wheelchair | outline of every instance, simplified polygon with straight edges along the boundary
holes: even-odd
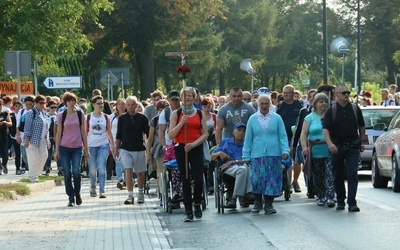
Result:
[[[224,214],[225,209],[233,210],[237,210],[230,208],[225,208],[226,201],[231,197],[234,187],[235,182],[235,178],[229,175],[223,173],[220,169],[220,163],[217,159],[217,166],[214,170],[213,174],[214,184],[215,207],[217,208],[218,213]],[[280,196],[284,196],[285,201],[289,201],[291,195],[290,186],[290,182],[287,170],[292,164],[292,160],[290,157],[286,160],[282,160],[282,174],[283,178],[282,183],[282,191]]]
[[[179,197],[178,199],[174,198],[173,190],[172,173],[174,171],[178,171],[178,167],[177,163],[173,159],[173,162],[170,161],[163,170],[161,174],[161,178],[162,198],[163,209],[165,212],[172,213],[172,210],[175,209],[180,208],[180,203],[183,202],[183,192],[181,183],[179,184],[179,188],[180,189],[176,190]],[[203,188],[201,198],[202,211],[207,208],[208,202],[206,182],[204,175],[203,176]],[[192,194],[194,185],[192,181]]]
[[[214,190],[215,202],[215,206],[217,209],[218,213],[220,213],[224,214],[225,208],[225,206],[227,199],[233,195],[234,184],[235,182],[235,178],[226,174],[222,173],[219,162],[218,162],[213,172]],[[228,209],[231,210],[236,210],[234,209]]]

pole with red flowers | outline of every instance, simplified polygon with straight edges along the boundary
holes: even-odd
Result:
[[[185,95],[186,83],[187,79],[187,73],[188,73],[192,72],[190,68],[186,66],[186,57],[190,55],[199,55],[202,53],[199,51],[190,51],[186,52],[185,49],[184,39],[186,39],[186,35],[182,34],[180,34],[181,42],[181,52],[166,52],[165,55],[169,57],[173,56],[177,56],[181,57],[181,64],[178,68],[177,66],[176,72],[180,75],[180,79],[182,82],[182,87],[184,91],[184,95]],[[185,162],[186,178],[189,178],[188,161],[188,154],[189,153],[185,152]],[[186,104],[186,100],[185,96],[183,98],[183,107],[184,115],[187,115]],[[184,128],[184,136],[185,144],[187,144],[187,127],[185,123]]]

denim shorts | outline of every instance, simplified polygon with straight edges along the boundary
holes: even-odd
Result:
[[[293,163],[298,164],[304,164],[304,157],[301,146],[297,146],[296,151],[295,158],[295,162]]]

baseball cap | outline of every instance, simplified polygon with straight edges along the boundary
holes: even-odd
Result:
[[[270,90],[266,87],[262,87],[258,89],[258,93],[261,94],[270,94]]]
[[[245,126],[247,125],[242,122],[238,122],[234,124],[234,129],[236,129],[240,127],[247,127]]]
[[[258,90],[254,90],[252,93],[253,97],[255,95],[259,95],[259,94]]]
[[[167,98],[168,99],[180,99],[180,94],[178,90],[172,90],[168,93]]]
[[[198,93],[199,95],[200,91],[198,88],[194,87],[194,89],[197,95]]]

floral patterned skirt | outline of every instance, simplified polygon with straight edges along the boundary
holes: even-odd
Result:
[[[282,167],[282,158],[279,156],[265,156],[251,159],[251,167],[250,174],[253,192],[253,193],[257,194],[261,194],[271,196],[281,196],[282,186],[283,174]]]

